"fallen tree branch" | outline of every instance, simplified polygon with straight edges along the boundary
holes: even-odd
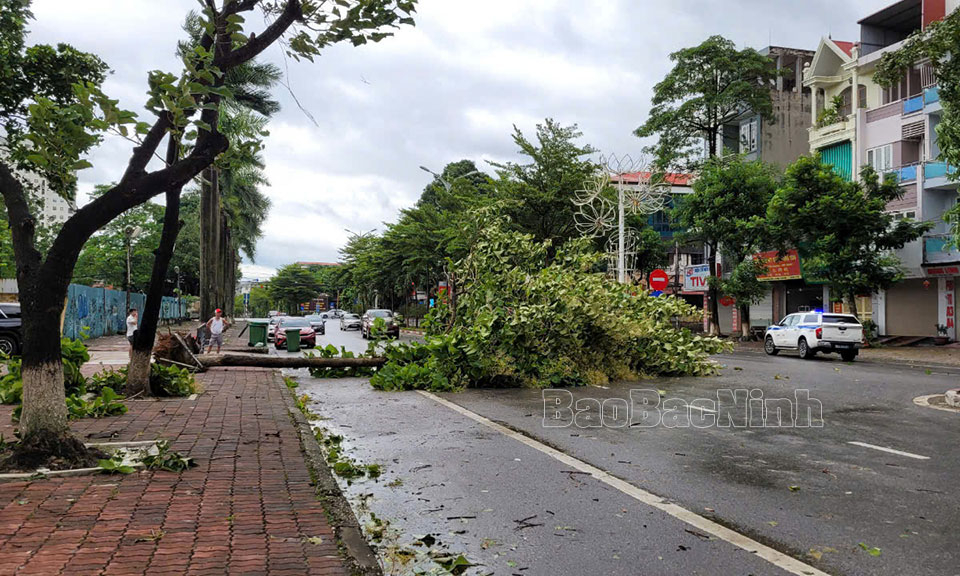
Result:
[[[239,366],[273,368],[301,368],[322,367],[327,368],[368,367],[381,367],[387,360],[382,357],[340,358],[311,358],[299,356],[287,356],[244,354],[238,354],[217,355],[207,354],[196,357],[204,368],[226,366]]]

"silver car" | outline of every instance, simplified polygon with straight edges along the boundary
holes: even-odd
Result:
[[[340,328],[342,331],[353,330],[362,330],[362,319],[356,314],[344,313],[340,319]]]

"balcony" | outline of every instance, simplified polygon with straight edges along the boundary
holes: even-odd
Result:
[[[931,86],[933,87],[926,88],[923,95],[925,104],[929,105],[934,103],[939,102],[939,90],[937,86]]]
[[[851,140],[855,132],[855,121],[853,115],[845,120],[820,127],[813,127],[809,128],[811,150],[817,150],[826,146],[847,140]]]
[[[923,237],[923,264],[937,264],[960,263],[960,252],[957,247],[950,245],[954,238],[952,234],[928,234]]]
[[[956,191],[958,185],[958,181],[956,177],[957,171],[957,167],[938,161],[924,162],[923,172],[924,178],[924,189],[933,190]]]
[[[917,178],[918,164],[909,164],[892,170],[889,172],[897,175],[897,181],[901,183],[915,181]]]
[[[922,94],[910,98],[902,100],[902,114],[907,115],[917,113],[922,111],[924,106],[924,95]]]

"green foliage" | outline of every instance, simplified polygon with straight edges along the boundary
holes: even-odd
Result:
[[[728,295],[737,301],[746,325],[749,326],[749,304],[759,302],[765,293],[765,286],[755,278],[762,270],[761,262],[754,262],[749,258],[759,250],[770,247],[765,221],[767,206],[778,185],[778,178],[773,168],[758,161],[750,162],[738,156],[729,158],[716,158],[708,159],[693,185],[693,194],[685,196],[673,212],[673,217],[685,231],[682,235],[685,241],[703,243],[714,253],[721,251],[725,260],[735,266],[729,278],[724,279],[714,276],[710,277],[710,290],[715,301],[717,292]]]
[[[76,392],[82,393],[86,391],[86,379],[81,373],[81,368],[83,364],[89,361],[90,357],[86,346],[81,339],[71,339],[65,337],[61,339],[61,358],[63,366],[64,376],[64,385],[67,393]]]
[[[851,301],[857,295],[888,288],[902,277],[899,259],[891,252],[920,237],[932,224],[905,219],[897,220],[885,209],[888,203],[900,197],[903,192],[891,174],[881,183],[871,167],[862,170],[861,183],[845,181],[828,165],[815,158],[803,157],[788,168],[784,182],[771,200],[767,213],[767,227],[779,248],[796,247],[804,263],[804,269],[810,276],[827,280],[836,292]]]
[[[717,137],[722,126],[739,117],[746,108],[768,120],[773,118],[769,84],[777,75],[776,67],[770,59],[749,48],[738,50],[733,42],[720,36],[712,36],[698,46],[682,49],[669,56],[675,67],[655,87],[649,119],[634,132],[639,137],[658,136],[658,143],[647,148],[655,155],[657,166],[687,169],[698,163],[706,140],[708,158],[722,154],[723,150],[716,150]]]
[[[594,175],[599,167],[587,157],[597,152],[592,146],[578,143],[582,135],[577,125],[564,126],[549,118],[536,126],[536,140],[532,141],[514,126],[513,140],[520,154],[529,160],[526,164],[509,163],[492,165],[498,169],[499,178],[494,185],[494,198],[503,202],[503,213],[509,217],[514,228],[532,235],[535,241],[552,241],[551,250],[580,235],[576,230],[574,220],[575,206],[571,200],[587,179]]]
[[[115,390],[120,390],[124,388],[126,384],[126,366],[118,370],[105,370],[94,375],[87,381],[86,388],[87,392],[97,393],[105,387],[109,387]]]
[[[373,372],[373,368],[365,367],[345,367],[341,368],[331,367],[312,367],[308,369],[312,376],[316,378],[330,378],[363,377],[370,376]],[[324,347],[316,347],[316,353],[308,352],[304,355],[309,358],[355,358],[359,357],[372,356],[372,354],[365,354],[357,355],[343,347],[339,349],[329,344]]]
[[[101,390],[99,395],[90,400],[86,400],[82,394],[71,394],[66,396],[66,402],[69,418],[73,419],[88,418],[99,418],[127,413],[127,406],[122,403],[123,397],[117,394],[112,388],[105,386]]]
[[[167,366],[157,363],[152,363],[150,369],[150,384],[152,392],[157,396],[174,397],[185,397],[197,393],[196,381],[193,374],[189,370],[175,366]]]
[[[832,98],[830,106],[824,108],[819,114],[817,118],[817,127],[822,127],[837,123],[845,119],[842,113],[842,111],[845,105],[843,96],[841,94],[837,94]]]
[[[299,385],[295,379],[285,376],[283,376],[284,382],[288,389],[292,390],[296,389]]]
[[[536,242],[530,235],[509,231],[501,221],[487,222],[469,256],[458,266],[457,276],[461,279],[454,322],[443,327],[444,307],[434,310],[425,344],[390,346],[385,350],[388,362],[370,381],[374,387],[389,390],[417,388],[446,391],[464,386],[564,386],[594,384],[646,374],[708,374],[715,370],[708,357],[727,348],[717,339],[701,337],[673,326],[672,319],[696,313],[694,309],[679,299],[668,297],[654,298],[643,292],[633,296],[634,288],[611,281],[602,274],[592,272],[599,256],[586,250],[586,240],[570,242],[549,259],[549,242]]]
[[[102,459],[98,461],[98,466],[104,474],[131,474],[135,472],[135,468],[129,465],[123,464],[123,454],[118,451],[109,459]]]
[[[0,377],[0,403],[5,404],[17,404],[21,403],[22,391],[21,362],[19,357],[8,358],[3,360],[6,369],[6,373]]]
[[[170,443],[166,440],[157,441],[158,454],[146,454],[141,457],[140,460],[148,470],[163,470],[178,473],[196,465],[192,458],[186,457],[176,452],[170,450]]]
[[[65,393],[83,395],[88,391],[88,384],[86,379],[80,372],[81,366],[89,360],[89,354],[85,345],[81,339],[61,338],[61,360],[63,365]],[[21,358],[17,357],[3,359],[2,363],[6,366],[6,374],[0,377],[0,404],[20,404],[22,396]]]
[[[296,264],[290,264],[279,269],[276,274],[270,281],[268,291],[271,298],[282,304],[286,311],[296,311],[300,303],[306,302],[318,296],[320,289],[319,279],[316,274]]]

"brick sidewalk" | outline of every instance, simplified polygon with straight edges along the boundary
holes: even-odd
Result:
[[[277,371],[251,368],[222,368],[197,376],[205,391],[193,401],[183,399],[128,401],[129,413],[119,417],[74,421],[73,428],[83,440],[120,441],[170,439],[173,449],[194,458],[198,466],[180,474],[165,472],[141,472],[126,476],[102,475],[0,484],[0,575],[15,574],[348,574],[337,543],[314,489],[289,410],[289,393]],[[0,406],[0,432],[11,439],[10,406]]]

